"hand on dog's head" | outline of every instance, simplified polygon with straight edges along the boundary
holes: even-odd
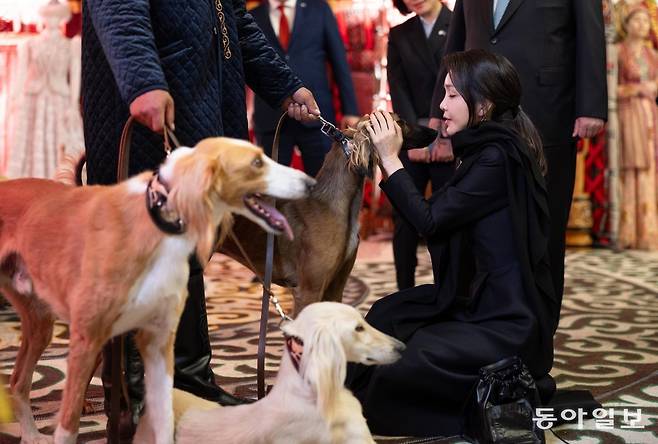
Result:
[[[403,137],[403,143],[402,150],[427,147],[439,136],[437,131],[428,127],[408,122],[401,118],[395,113],[391,113],[391,115],[401,128]],[[366,124],[370,122],[369,115],[365,115],[360,119],[355,128],[347,128],[344,132],[347,137],[354,140],[359,138],[359,134],[367,138],[368,134],[366,130]]]
[[[346,136],[350,139],[351,152],[350,157],[350,164],[359,171],[365,171],[367,176],[372,178],[372,171],[374,165],[379,163],[377,152],[372,145],[370,139],[366,126],[370,121],[369,115],[365,115],[359,121],[355,127],[350,127],[343,131]],[[402,130],[403,140],[402,150],[427,147],[436,139],[438,132],[428,127],[406,122],[394,113],[390,113]]]

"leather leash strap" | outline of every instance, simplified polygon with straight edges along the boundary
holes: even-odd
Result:
[[[121,335],[111,339],[111,377],[110,400],[110,414],[108,420],[109,424],[107,428],[108,432],[108,444],[120,444],[120,419],[121,413],[120,404],[123,388],[124,390],[124,354],[123,352],[125,339],[125,335]],[[134,119],[131,115],[124,125],[120,140],[117,167],[117,183],[127,179],[129,170],[129,164],[132,129]],[[125,397],[126,403],[130,407],[129,397]]]
[[[129,408],[130,404],[127,388],[124,383],[124,360],[125,334],[111,339],[111,362],[110,414],[108,420],[109,424],[107,428],[108,434],[108,444],[120,444],[120,420],[121,412],[120,399],[122,392]],[[133,124],[135,120],[131,115],[125,123],[120,140],[117,168],[117,183],[127,179],[129,174],[129,163]],[[174,146],[180,146],[179,142],[171,130],[166,127],[164,134],[164,141],[165,151],[167,155],[172,151],[172,147],[170,140],[174,142]]]
[[[265,273],[263,281],[263,289],[258,349],[257,358],[257,389],[258,399],[264,398],[265,394],[265,357],[267,333],[267,327],[269,315],[269,305],[273,270],[274,236],[272,233],[267,233],[267,243],[265,261]],[[280,139],[280,132],[288,113],[283,113],[279,119],[276,128],[272,148],[272,160],[278,163],[278,155]],[[275,199],[270,199],[268,203],[275,206]]]

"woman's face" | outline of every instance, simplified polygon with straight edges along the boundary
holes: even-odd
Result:
[[[404,3],[409,10],[414,13],[422,17],[426,16],[434,10],[439,8],[441,2],[438,0],[403,0]]]
[[[449,137],[464,129],[468,126],[469,118],[469,112],[467,104],[461,95],[454,86],[449,73],[444,82],[445,95],[443,100],[440,105],[441,110],[444,112],[445,130]]]
[[[650,31],[651,24],[650,22],[650,18],[647,12],[643,11],[638,11],[633,14],[626,22],[626,29],[629,37],[634,38],[644,39],[648,38]]]

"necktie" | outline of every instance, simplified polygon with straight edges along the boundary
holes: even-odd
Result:
[[[494,28],[497,28],[500,22],[509,3],[509,0],[498,0],[494,12],[493,21],[494,19]]]
[[[287,51],[289,45],[290,37],[290,31],[287,17],[285,13],[284,5],[285,1],[283,0],[279,4],[278,8],[280,13],[279,34],[279,40],[282,47],[284,51]]]

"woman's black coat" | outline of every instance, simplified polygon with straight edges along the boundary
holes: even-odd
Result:
[[[359,366],[350,369],[348,384],[360,400],[372,431],[379,434],[424,436],[457,434],[461,431],[462,409],[481,368],[508,356],[519,355],[536,379],[547,375],[553,363],[553,335],[557,326],[559,307],[554,296],[547,260],[548,217],[544,182],[527,149],[514,132],[497,123],[487,122],[475,128],[464,130],[453,137],[453,147],[460,160],[455,177],[427,201],[416,189],[406,171],[400,169],[380,185],[395,207],[427,239],[436,284],[420,286],[388,296],[375,303],[366,318],[377,328],[404,341],[407,347],[400,361],[392,365],[373,368]]]

